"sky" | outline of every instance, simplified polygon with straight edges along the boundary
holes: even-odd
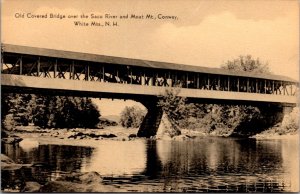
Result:
[[[165,0],[161,1],[149,0],[140,1],[136,0],[103,0],[99,1],[93,0],[9,0],[2,0],[1,43],[48,48],[106,55],[150,60],[211,67],[219,67],[228,60],[232,60],[240,55],[245,55],[249,54],[268,63],[273,73],[287,76],[299,80],[299,6],[297,0],[254,0],[250,1],[236,0]],[[77,19],[43,19],[26,18],[27,14],[51,14],[71,15],[92,14],[99,15],[108,14],[116,16],[130,14],[142,15],[151,14],[157,19],[118,19],[112,20],[78,19],[78,21],[84,21],[88,23],[95,21],[118,21],[118,27],[75,26],[74,23]],[[174,20],[166,19],[158,19],[158,14],[178,17]],[[16,17],[25,13],[25,19]]]

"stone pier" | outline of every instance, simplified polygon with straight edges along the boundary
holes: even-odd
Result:
[[[162,118],[163,113],[162,108],[157,105],[158,101],[158,98],[150,98],[152,99],[144,100],[139,100],[147,109],[147,113],[139,129],[137,136],[140,137],[146,137],[148,138],[152,136],[155,136],[156,134]]]

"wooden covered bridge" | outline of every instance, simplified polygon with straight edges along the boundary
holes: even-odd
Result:
[[[153,61],[99,55],[41,48],[4,44],[2,44],[1,73],[1,84],[3,92],[22,92],[43,93],[59,95],[73,95],[95,97],[127,99],[133,99],[142,102],[148,109],[148,114],[156,114],[153,110],[157,111],[155,107],[156,103],[148,99],[156,99],[157,96],[164,94],[166,89],[175,88],[180,88],[178,95],[197,100],[209,100],[215,103],[219,102],[258,103],[270,103],[281,104],[285,106],[295,106],[297,102],[298,81],[285,76],[277,75],[272,75],[256,74],[245,72],[233,72],[219,68],[212,68]]]

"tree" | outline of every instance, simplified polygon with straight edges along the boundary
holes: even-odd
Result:
[[[176,122],[186,117],[187,113],[186,102],[186,98],[180,97],[178,96],[179,90],[166,90],[164,95],[163,95],[159,101],[158,105],[162,107],[163,111],[167,114],[170,119]]]
[[[31,122],[40,127],[45,128],[71,128],[75,127],[94,128],[98,124],[99,120],[100,114],[96,105],[92,103],[91,99],[85,98],[76,97],[54,96],[48,96],[29,94],[2,94],[2,113],[1,115],[2,127],[9,129],[13,129],[15,125],[27,125]]]
[[[123,127],[128,128],[133,127],[131,128],[136,128],[140,126],[146,114],[144,110],[137,106],[127,107],[127,105],[121,113],[120,123]]]
[[[265,119],[263,114],[259,108],[249,105],[245,106],[239,105],[240,106],[234,105],[215,105],[222,109],[223,109],[221,117],[223,122],[226,126],[230,126],[234,128],[239,128],[242,126],[247,126],[247,127],[251,126],[254,122],[258,123],[261,119]],[[251,55],[241,56],[237,58],[227,62],[221,67],[234,72],[249,72],[261,74],[271,74],[269,66],[267,62],[263,62],[258,58],[254,60]]]
[[[237,72],[241,71],[257,73],[265,73],[269,74],[271,73],[267,62],[262,62],[259,58],[255,59],[253,59],[251,55],[248,55],[244,56],[240,56],[237,58],[232,60],[228,60],[225,64],[221,66],[224,69],[228,69],[226,70]]]
[[[96,126],[99,123],[100,113],[98,110],[97,106],[93,103],[92,102],[90,98],[85,98],[85,101],[84,98],[77,98],[77,107],[80,107],[81,109],[80,114],[77,116],[80,116],[81,119],[80,119],[83,126],[83,127],[92,128]]]
[[[161,96],[159,101],[158,104],[162,109],[164,113],[166,113],[172,124],[175,126],[177,125],[181,127],[185,127],[186,123],[186,119],[194,114],[195,114],[195,110],[196,108],[194,104],[192,103],[187,103],[187,98],[183,97],[178,96],[178,95],[180,91],[179,89],[175,90],[166,90],[164,95]]]
[[[14,123],[12,127],[18,125],[24,125],[24,126],[28,125],[28,124],[30,120],[31,119],[29,115],[30,115],[32,110],[30,106],[28,106],[32,100],[31,99],[31,95],[27,94],[2,94],[1,97],[1,106],[2,104],[1,111],[1,119],[2,125],[5,129],[6,127],[5,123],[6,125],[7,118],[9,118],[9,122],[7,123]]]

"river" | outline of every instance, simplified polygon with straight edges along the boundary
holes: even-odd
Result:
[[[48,145],[38,144],[31,146],[21,146],[6,145],[2,146],[2,152],[19,163],[34,163],[34,167],[26,167],[16,170],[2,170],[2,190],[13,187],[27,181],[35,181],[43,184],[51,180],[55,180],[63,174],[74,172],[85,172],[96,171],[104,177],[104,183],[129,192],[243,192],[286,192],[298,190],[299,172],[299,144],[297,140],[264,140],[229,138],[200,137],[195,139],[186,141],[161,141],[138,139],[131,141],[123,141],[101,140],[96,147],[60,145]]]

